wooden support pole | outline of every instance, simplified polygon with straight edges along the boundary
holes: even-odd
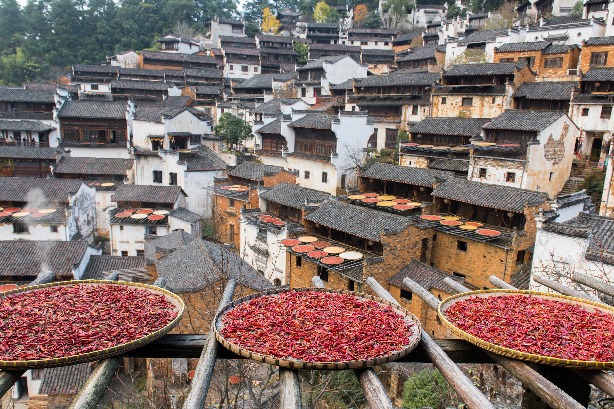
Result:
[[[473,383],[470,379],[466,377],[460,369],[445,353],[426,332],[422,330],[421,335],[421,346],[426,352],[431,361],[467,406],[471,409],[484,409],[495,408],[492,404]],[[399,303],[375,280],[371,280],[367,279],[367,283],[378,296],[399,306]]]
[[[298,373],[298,371],[284,368],[279,368],[280,386],[280,408],[295,409],[301,409],[302,405],[301,391]]]
[[[205,405],[205,401],[212,378],[217,354],[218,343],[214,334],[214,328],[215,322],[212,322],[208,340],[199,359],[191,385],[183,406],[184,409],[202,409]],[[237,281],[231,278],[226,285],[224,292],[217,311],[220,311],[226,305],[231,302],[237,285]]]
[[[489,280],[492,284],[501,289],[515,289],[517,288],[509,284],[497,277],[493,275],[489,276]]]
[[[598,280],[590,276],[581,273],[575,272],[572,277],[572,280],[578,283],[585,285],[598,291],[609,296],[614,297],[614,286]]]
[[[588,300],[596,302],[601,302],[600,300],[593,297],[585,293],[576,290],[565,285],[545,277],[539,275],[533,274],[532,277],[536,282],[550,288],[555,291],[565,295]]]

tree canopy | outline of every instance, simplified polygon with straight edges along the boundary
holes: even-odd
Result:
[[[228,112],[225,112],[220,117],[218,123],[215,127],[215,133],[223,139],[227,145],[237,145],[248,139],[251,135],[251,127],[242,119]]]

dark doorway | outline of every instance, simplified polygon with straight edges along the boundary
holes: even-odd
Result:
[[[602,143],[602,139],[600,138],[594,138],[591,145],[590,157],[589,160],[592,161],[599,161],[601,155]]]

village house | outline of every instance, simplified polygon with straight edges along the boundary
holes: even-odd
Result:
[[[547,41],[537,41],[535,42],[507,43],[500,46],[495,49],[494,58],[494,63],[503,62],[526,62],[529,67],[537,74],[536,80],[571,80],[577,77],[577,71],[581,50],[577,45],[557,45]]]
[[[185,208],[186,196],[185,192],[178,186],[149,186],[124,184],[117,187],[111,200],[116,203],[116,208],[109,210],[111,229],[110,239],[112,255],[121,256],[144,256],[144,243],[148,237],[164,236],[179,228],[190,234],[200,235],[200,216],[196,215]]]
[[[368,66],[368,71],[376,75],[387,74],[396,68],[394,51],[390,49],[363,49],[361,54],[362,56],[361,63]]]
[[[575,151],[580,156],[588,160],[591,166],[602,168],[608,152],[614,126],[612,119],[612,109],[614,105],[614,67],[610,68],[592,68],[582,76],[579,93],[575,94],[571,103],[571,117],[579,128],[581,133]]]
[[[408,129],[408,125],[419,121],[430,114],[430,93],[434,84],[438,81],[439,75],[435,73],[413,73],[402,71],[398,71],[387,75],[377,76],[371,76],[354,80],[354,94],[348,98],[345,111],[367,111],[370,119],[374,126],[374,132],[369,141],[370,147],[376,149],[393,148],[397,147],[399,131]]]
[[[323,44],[336,44],[339,42],[340,32],[340,25],[337,23],[322,23],[310,22],[306,24],[306,28],[305,33],[302,34],[301,37],[306,38],[312,41],[312,44],[316,43]]]
[[[239,224],[242,209],[255,209],[259,207],[259,189],[272,187],[280,183],[296,183],[296,174],[289,172],[278,166],[274,166],[253,162],[244,162],[227,172],[227,179],[217,178],[214,186],[213,213],[213,220],[217,241],[232,244],[238,249],[242,246],[243,238],[240,233]]]
[[[217,85],[200,85],[198,86],[187,87],[183,89],[183,94],[189,96],[193,101],[193,107],[207,113],[212,119],[214,124],[217,122],[216,111],[216,103],[223,100],[223,86]]]
[[[75,84],[105,84],[117,79],[120,67],[115,65],[85,64],[76,64],[71,67],[72,71],[71,76],[71,82]],[[92,90],[91,86],[89,89],[95,92],[95,86]]]
[[[60,148],[16,146],[0,146],[0,176],[31,177],[46,177],[51,174],[51,170],[52,166],[64,153]]]
[[[397,30],[381,28],[377,29],[371,28],[353,28],[343,32],[340,38],[340,43],[350,45],[359,46],[363,49],[392,49],[394,41],[398,34]]]
[[[298,59],[298,55],[293,48],[293,37],[287,36],[260,34],[256,34],[256,42],[260,53],[261,73],[269,73],[290,72],[295,70],[296,63]]]
[[[533,71],[524,63],[481,63],[477,64],[461,64],[453,66],[443,72],[440,85],[434,87],[432,94],[432,116],[479,118],[491,118],[501,114],[507,109],[512,108],[512,94],[518,87],[526,82],[532,82],[536,79]]]
[[[129,81],[114,81],[110,83],[110,91],[114,100],[128,99],[135,100],[162,100],[170,96],[180,96],[183,91],[171,83],[166,83],[150,81],[137,81],[131,80]]]
[[[362,65],[352,58],[346,55],[341,56],[323,57],[309,62],[304,66],[297,69],[298,77],[294,83],[297,90],[297,96],[302,98],[309,103],[315,103],[317,98],[331,95],[330,88],[331,85],[342,83],[352,78],[363,78],[367,77],[367,67]]]
[[[237,84],[232,87],[232,93],[227,97],[229,102],[241,102],[246,104],[253,108],[260,103],[267,102],[275,98],[291,98],[295,97],[294,88],[294,80],[297,73],[292,72],[288,73],[268,74],[259,74],[245,80]],[[222,109],[218,114],[218,119],[224,111],[218,104],[218,109]]]
[[[614,219],[585,213],[580,213],[575,217],[568,220],[543,223],[543,217],[538,225],[532,269],[532,274],[551,279],[573,288],[578,286],[571,281],[573,274],[578,273],[584,274],[608,283],[614,275],[614,249],[612,241],[612,232],[614,228]],[[531,279],[531,290],[546,291],[550,290]],[[592,291],[588,295],[595,297],[599,295]],[[586,291],[584,288],[578,290]]]
[[[138,68],[140,60],[140,56],[136,52],[132,50],[118,52],[111,56],[107,56],[106,60],[109,65],[127,68]]]
[[[62,147],[70,148],[72,156],[116,157],[129,159],[130,136],[132,129],[132,121],[134,113],[134,105],[131,101],[117,102],[82,100],[75,101],[69,100],[63,104],[57,115],[59,122]]]
[[[269,123],[272,118],[278,118],[284,115],[290,115],[293,110],[307,110],[311,106],[299,98],[277,98],[262,104],[260,104],[253,110],[254,118],[254,130],[258,129],[257,126],[265,124],[264,120],[266,116]],[[265,150],[264,145],[262,142],[261,147]],[[276,150],[274,149],[265,149],[268,150]]]
[[[160,38],[156,41],[160,46],[160,51],[171,53],[192,54],[196,53],[201,49],[198,43],[190,39],[181,37],[176,37],[171,35],[167,35],[167,36]]]
[[[597,18],[581,19],[574,19],[564,18],[560,19],[554,18],[550,20],[541,17],[537,24],[528,25],[524,34],[524,41],[552,41],[558,44],[573,45],[577,45],[583,47],[583,42],[593,37],[602,37],[605,35],[606,21]]]
[[[4,208],[0,215],[0,236],[4,240],[56,240],[60,241],[83,240],[93,243],[96,226],[96,212],[95,189],[86,185],[79,180],[70,179],[9,177],[0,177],[0,207]]]
[[[614,5],[607,0],[589,0],[584,3],[583,16],[584,19],[599,20],[605,22],[605,31],[604,36],[614,36],[614,23],[613,19],[614,13]]]
[[[413,30],[407,33],[399,34],[393,41],[393,49],[396,54],[399,54],[407,50],[412,47],[412,43],[416,41],[420,41],[422,37],[422,29],[416,29],[418,30]]]
[[[471,32],[459,38],[449,39],[446,43],[446,54],[445,67],[462,62],[478,61],[489,62],[493,62],[495,48],[509,42],[514,42],[519,33],[506,29],[500,30],[487,30]]]
[[[212,69],[218,69],[218,63],[215,58],[207,55],[193,54],[174,53],[151,51],[141,51],[141,62],[139,68],[145,69],[166,70],[181,70],[189,68]]]
[[[437,22],[426,23],[426,31],[422,35],[423,42],[424,46],[431,46],[439,44],[439,39],[440,35],[439,33],[441,26],[441,21],[435,21]]]
[[[608,163],[605,174],[604,183],[604,189],[602,193],[602,196],[600,205],[599,214],[603,216],[614,217],[614,167],[613,163],[614,157],[614,146],[610,145],[608,156]]]
[[[335,44],[313,42],[313,43],[309,44],[309,52],[308,56],[309,60],[317,60],[325,57],[348,56],[357,62],[361,61],[361,46],[352,46],[334,43]]]
[[[430,72],[440,72],[443,67],[445,58],[445,47],[437,45],[430,45],[426,46],[409,49],[407,54],[402,57],[397,59],[397,65],[399,69],[423,69]]]
[[[476,138],[470,156],[468,179],[488,183],[544,192],[552,198],[559,194],[570,175],[574,149],[579,133],[578,128],[565,113],[554,111],[508,110],[482,127],[483,131],[482,143]]]
[[[224,74],[225,78],[240,79],[250,78],[257,74],[261,74],[260,65],[260,54],[257,48],[255,39],[250,37],[220,37],[220,47],[224,56]]]
[[[560,111],[570,114],[570,104],[577,86],[577,82],[571,81],[547,81],[545,82],[528,82],[521,85],[513,94],[513,105],[515,109],[541,110]]]
[[[245,37],[245,25],[240,21],[235,19],[216,17],[211,20],[210,25],[210,34],[211,32],[210,40],[212,45],[217,45],[219,41],[220,36]]]

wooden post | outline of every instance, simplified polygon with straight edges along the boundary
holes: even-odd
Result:
[[[550,288],[560,293],[565,295],[588,300],[596,302],[601,302],[600,300],[593,297],[585,293],[581,292],[555,281],[548,278],[533,274],[532,278],[538,283]]]
[[[280,386],[280,408],[295,409],[301,409],[302,405],[301,391],[299,379],[297,371],[285,368],[279,368]]]
[[[204,407],[206,398],[211,381],[217,356],[217,351],[218,343],[214,334],[214,327],[215,323],[213,320],[206,345],[199,359],[191,385],[183,406],[184,409],[200,409]],[[226,285],[224,292],[217,311],[219,311],[226,305],[231,302],[236,288],[237,281],[231,277]]]
[[[576,272],[572,275],[572,280],[578,283],[585,285],[598,291],[609,296],[614,297],[614,286],[611,285],[584,274]]]

